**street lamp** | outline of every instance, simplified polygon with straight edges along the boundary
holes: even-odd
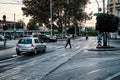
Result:
[[[15,22],[15,12],[14,14],[14,40],[15,38],[16,31]]]
[[[105,0],[103,0],[103,13],[105,13]]]
[[[96,1],[98,8],[98,14],[99,12],[99,2],[96,0]]]
[[[105,13],[105,0],[103,0],[103,13]],[[99,12],[99,2],[96,0],[95,0],[98,6],[98,14]]]
[[[50,0],[50,19],[51,31],[51,37],[53,35],[52,32],[52,0]]]

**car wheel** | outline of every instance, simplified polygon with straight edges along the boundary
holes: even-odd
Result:
[[[36,48],[34,51],[34,55],[36,55],[38,52]]]
[[[15,52],[18,54],[16,55],[20,55],[20,52],[19,51]]]
[[[46,52],[45,48],[43,51],[44,52]]]

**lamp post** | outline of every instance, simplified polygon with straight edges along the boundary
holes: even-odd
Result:
[[[107,32],[103,32],[103,45],[106,46],[107,46]],[[105,0],[103,0],[103,13],[105,13]]]
[[[99,12],[99,2],[96,0],[95,0],[97,4],[98,8],[98,14]]]
[[[15,12],[14,15],[14,40],[15,38],[15,33],[16,35],[15,31],[16,33],[15,21]]]
[[[52,0],[50,0],[50,19],[51,31],[51,37],[53,35],[52,30]]]
[[[103,0],[103,13],[105,13],[105,0]]]

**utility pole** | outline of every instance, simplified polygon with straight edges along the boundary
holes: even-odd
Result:
[[[16,30],[15,23],[15,12],[14,15],[14,40],[15,38],[15,34]]]
[[[22,22],[23,30],[23,38],[25,34],[25,29],[26,31],[25,27],[24,18],[24,14],[23,16],[23,24]]]
[[[107,46],[107,32],[103,32],[103,46]],[[103,0],[103,13],[105,13],[105,0]]]
[[[105,0],[103,0],[103,13],[105,13]]]
[[[99,12],[99,2],[96,0],[96,1],[98,8],[98,14]]]
[[[50,19],[51,31],[51,37],[53,35],[52,30],[52,26],[53,28],[52,23],[52,0],[50,0]]]

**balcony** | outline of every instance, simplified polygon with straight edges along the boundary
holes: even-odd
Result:
[[[116,8],[118,9],[119,8],[120,10],[120,3],[116,3]]]

